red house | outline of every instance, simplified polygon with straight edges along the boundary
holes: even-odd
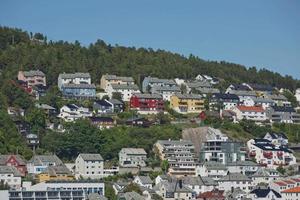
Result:
[[[19,172],[20,172],[23,177],[26,176],[27,172],[26,161],[19,155],[0,155],[0,166],[12,166],[16,167]]]
[[[163,111],[164,109],[164,103],[163,98],[161,95],[157,94],[146,94],[136,93],[138,94],[133,94],[131,98],[130,99],[130,108],[138,111],[138,113],[143,114],[156,114]]]

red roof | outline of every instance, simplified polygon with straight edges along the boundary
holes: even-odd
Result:
[[[224,194],[223,196],[224,190],[222,190],[214,189],[214,190],[202,193],[198,195],[198,198],[205,199],[225,199]]]
[[[264,112],[265,110],[260,106],[237,106],[237,107],[240,111],[244,111],[257,112]]]
[[[285,183],[290,184],[295,184],[295,182],[291,180],[284,180]]]
[[[280,186],[286,186],[287,184],[283,182],[273,182],[276,184]]]
[[[296,182],[300,182],[300,178],[292,178],[291,180],[295,181]]]
[[[300,186],[296,187],[282,191],[282,193],[300,193]]]

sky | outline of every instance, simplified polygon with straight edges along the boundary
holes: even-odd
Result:
[[[159,49],[163,49],[185,55],[192,54],[206,60],[228,61],[244,65],[248,67],[266,68],[284,75],[291,75],[295,78],[300,79],[300,0],[228,0],[224,1],[218,0],[111,0],[104,1],[100,0],[51,0],[47,1],[41,0],[0,0],[0,25],[5,26],[21,28],[29,32],[40,32],[47,35],[48,39],[73,41],[77,40],[84,45],[88,45],[99,39],[111,44]]]

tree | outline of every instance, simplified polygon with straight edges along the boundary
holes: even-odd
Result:
[[[141,195],[142,195],[142,192],[140,188],[137,184],[133,183],[131,183],[127,186],[126,187],[123,191],[124,191],[124,193],[128,192],[132,192],[132,191],[136,192]]]
[[[161,168],[164,173],[167,173],[169,166],[169,164],[167,160],[163,160],[161,163]]]
[[[105,197],[106,197],[110,200],[117,200],[117,195],[116,197],[115,192],[111,184],[110,183],[106,183],[105,186]]]
[[[287,170],[282,167],[283,166],[278,166],[280,167],[277,167],[277,171],[283,175],[284,175],[286,171]]]

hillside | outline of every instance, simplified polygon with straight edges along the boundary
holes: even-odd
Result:
[[[237,64],[225,62],[206,61],[190,54],[189,58],[178,54],[160,50],[155,51],[150,49],[130,47],[114,46],[107,44],[103,41],[99,40],[87,47],[82,46],[79,42],[71,43],[63,41],[47,41],[47,37],[39,33],[28,33],[22,30],[4,27],[0,27],[0,69],[2,72],[2,76],[1,80],[8,78],[15,78],[18,70],[39,69],[43,71],[47,76],[48,85],[56,84],[58,74],[62,72],[73,72],[78,71],[91,73],[93,81],[98,83],[102,74],[108,73],[122,75],[133,76],[139,83],[143,76],[148,76],[148,75],[167,78],[193,78],[200,73],[215,76],[225,81],[219,86],[222,88],[226,87],[229,83],[238,83],[243,82],[269,84],[280,88],[284,87],[294,91],[296,87],[300,87],[300,82],[289,76],[284,77],[277,73],[264,69],[258,70],[254,67],[248,69],[244,66]]]

